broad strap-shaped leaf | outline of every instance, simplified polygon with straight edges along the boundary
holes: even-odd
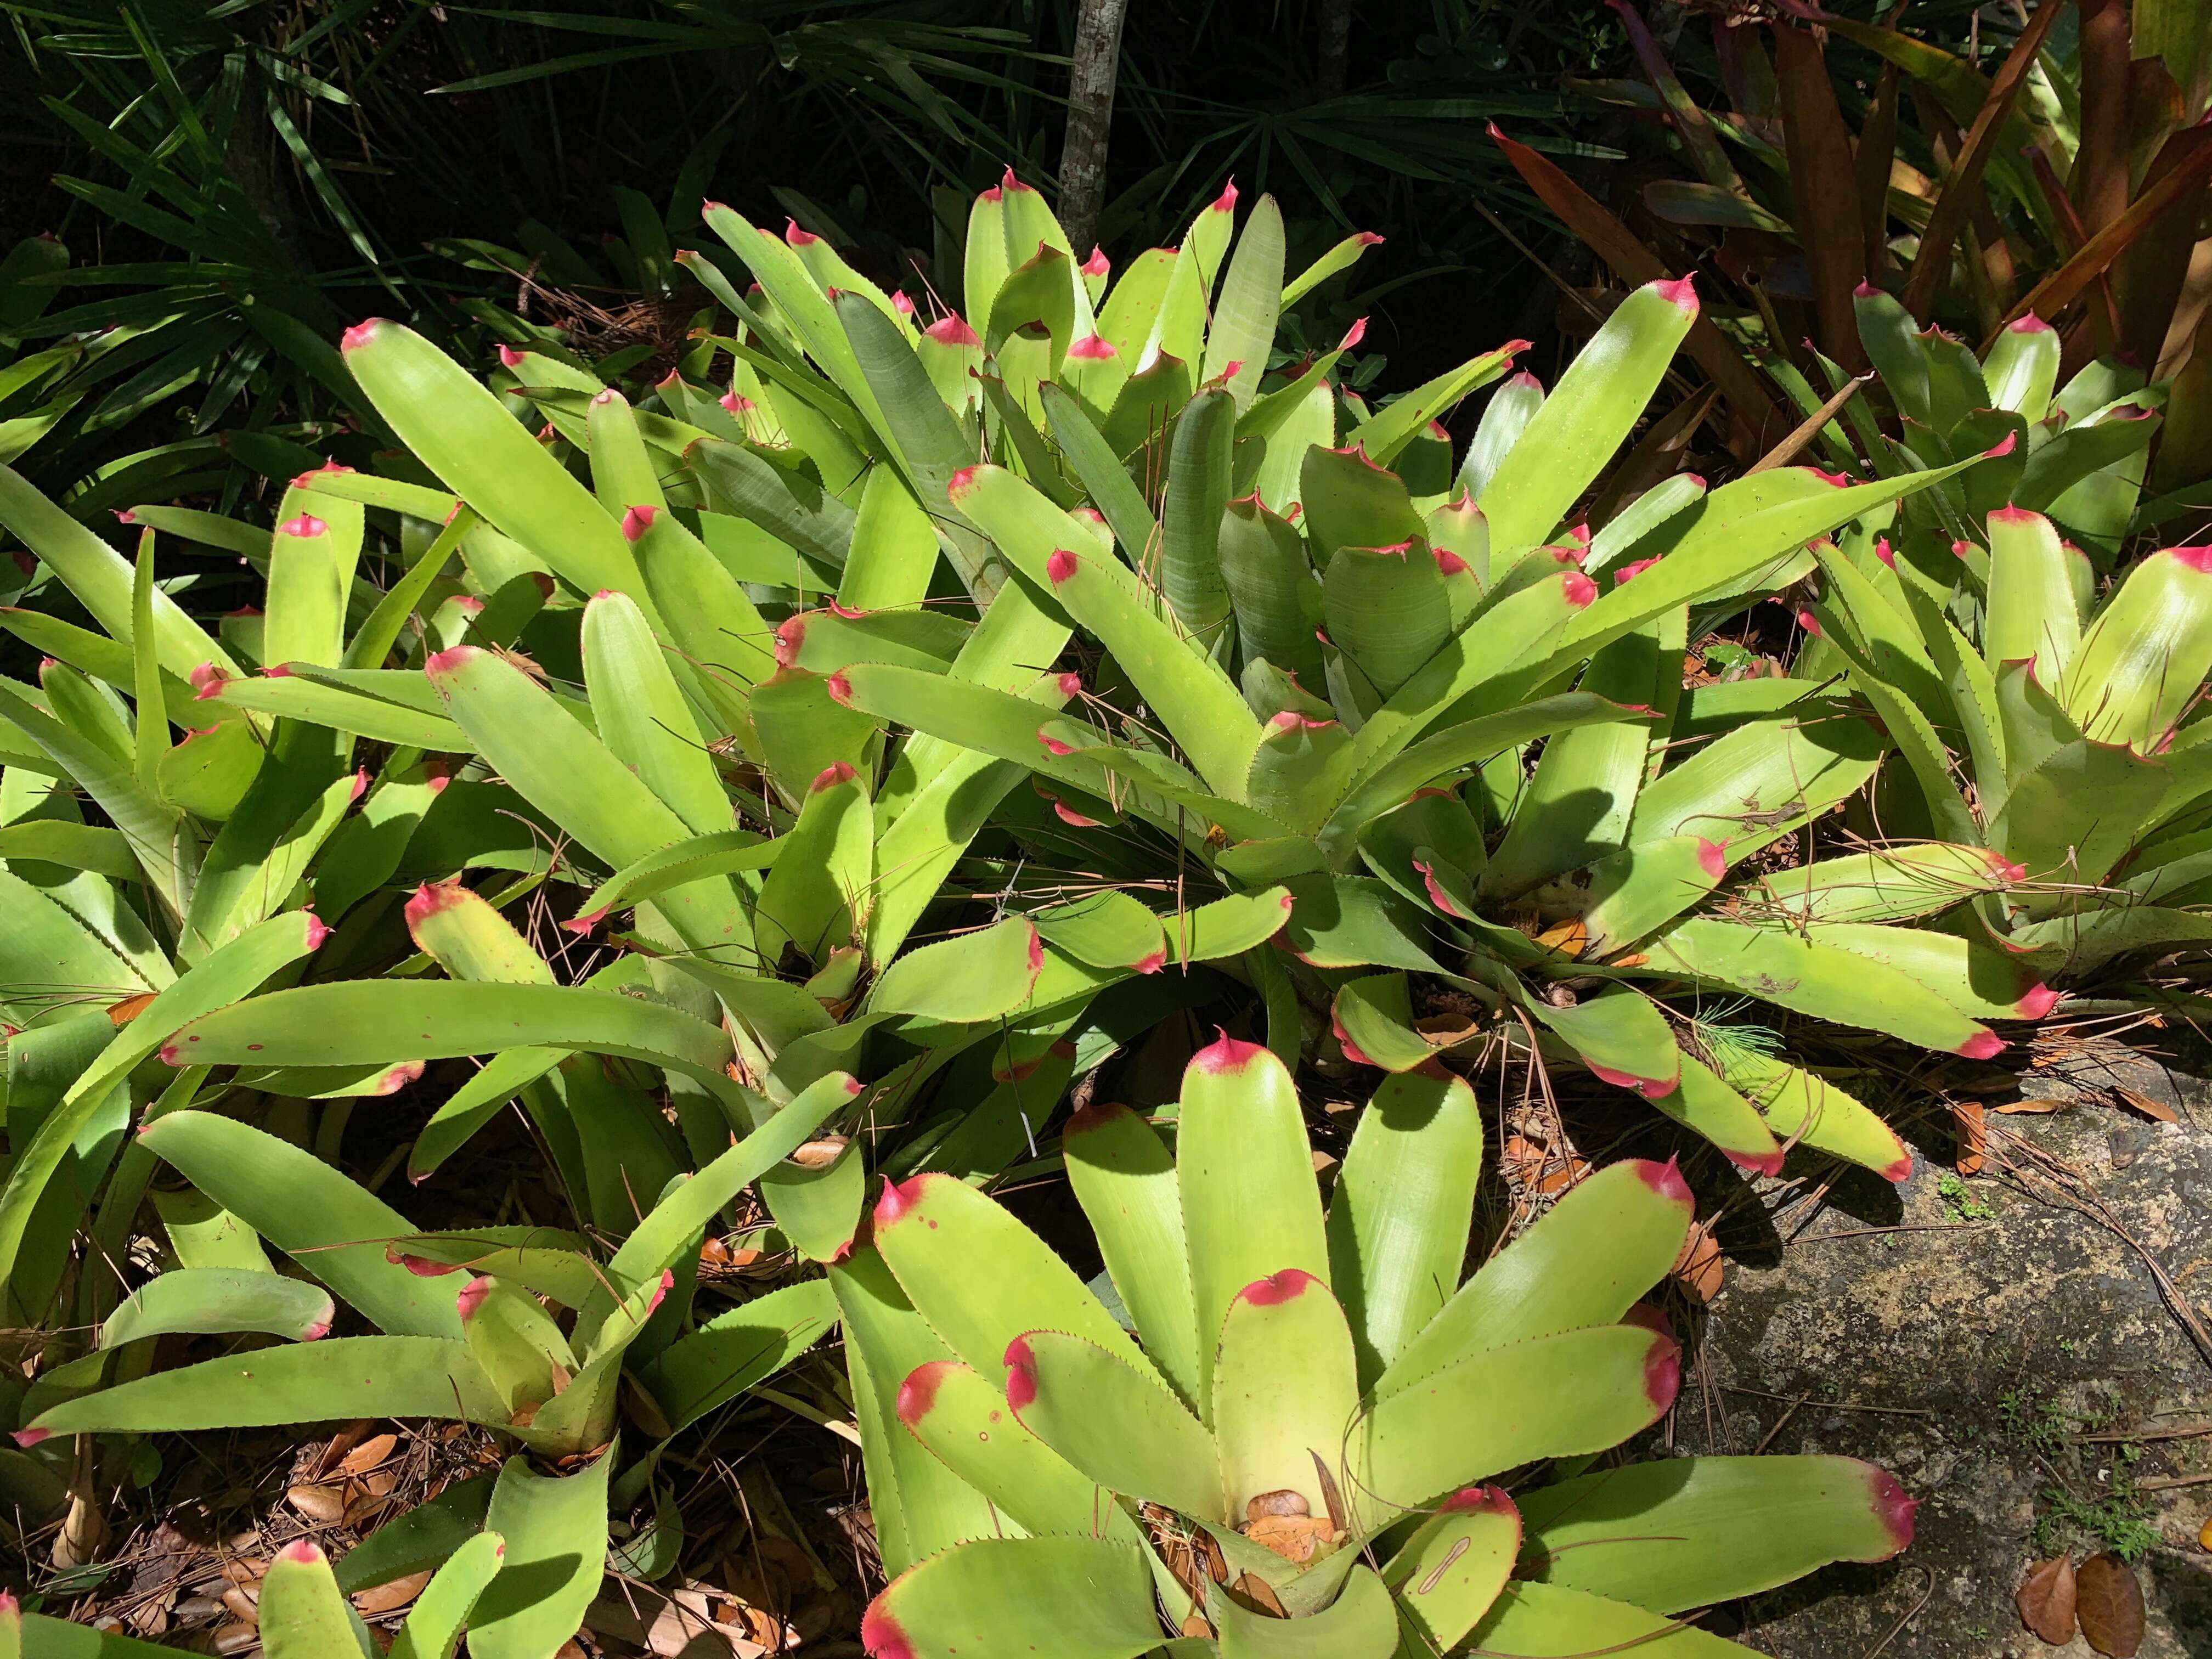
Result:
[[[1694,1208],[1691,1193],[1673,1164],[1628,1160],[1598,1171],[1569,1190],[1527,1232],[1482,1265],[1390,1364],[1376,1385],[1379,1392],[1390,1392],[1465,1355],[1552,1334],[1610,1324],[1619,1319],[1675,1264],[1687,1235]]]
[[[318,1286],[277,1274],[221,1268],[182,1268],[160,1273],[125,1297],[101,1325],[100,1348],[173,1333],[265,1332],[296,1341],[314,1341],[326,1334],[336,1314],[330,1295]]]
[[[994,1018],[1011,1011],[1028,997],[1043,965],[1042,943],[1035,925],[1024,917],[1008,917],[985,928],[923,946],[901,956],[878,980],[869,996],[870,1011],[953,1022],[972,1022]]]
[[[1895,844],[1820,860],[1763,878],[1758,884],[1765,902],[1793,921],[1905,922],[1950,908],[1981,893],[1998,892],[2027,874],[1989,848],[1936,842]]]
[[[292,988],[234,1005],[180,1027],[161,1049],[172,1065],[369,1066],[389,1060],[459,1057],[553,1043],[584,1052],[611,1054],[722,1081],[732,1054],[725,1033],[664,1003],[580,987],[438,981],[345,981]]]
[[[1123,1542],[1050,1535],[1024,1539],[982,1538],[932,1557],[899,1574],[870,1605],[862,1620],[860,1640],[872,1655],[911,1659],[969,1659],[994,1654],[1051,1653],[1066,1659],[1136,1659],[1160,1646],[1164,1638],[1154,1607],[1152,1577],[1141,1547]]]
[[[1899,969],[1817,940],[1771,929],[1698,917],[1678,923],[1652,939],[1647,949],[1654,962],[1686,975],[1820,1018],[1882,1032],[1930,1048],[1984,1059],[2002,1050],[2003,1042],[1982,1025],[1930,994],[1918,981]]]
[[[694,834],[710,834],[732,827],[732,805],[702,736],[643,611],[627,594],[608,593],[594,597],[585,607],[580,635],[584,668],[599,737]]]
[[[1533,1459],[1596,1452],[1614,1446],[1665,1414],[1679,1386],[1679,1350],[1671,1337],[1638,1326],[1609,1325],[1573,1329],[1482,1350],[1394,1389],[1387,1375],[1364,1420],[1349,1491],[1359,1492],[1364,1527],[1386,1524],[1393,1515]]]
[[[1780,1586],[1836,1561],[1878,1562],[1894,1557],[1911,1542],[1915,1504],[1886,1470],[1856,1460],[1833,1456],[1719,1456],[1667,1459],[1594,1473],[1523,1494],[1520,1502],[1528,1537],[1523,1569],[1538,1583],[1600,1595],[1662,1614],[1710,1605]]]
[[[503,1566],[506,1549],[503,1535],[492,1530],[476,1534],[444,1560],[422,1589],[386,1654],[386,1659],[451,1659],[483,1594]]]
[[[1494,546],[1506,550],[1544,542],[1635,426],[1698,313],[1698,301],[1690,280],[1655,282],[1638,289],[1613,312],[1524,427],[1476,499],[1492,526]]]
[[[1140,973],[1156,972],[1165,962],[1167,947],[1159,916],[1129,894],[1115,890],[1106,890],[1032,913],[1031,920],[1050,946],[1093,967],[1129,969]]]
[[[1716,1069],[1729,1085],[1759,1105],[1773,1135],[1866,1167],[1893,1183],[1902,1183],[1912,1172],[1911,1153],[1887,1122],[1832,1081],[1740,1044],[1712,1042],[1709,1027],[1706,1045],[1716,1062]]]
[[[1211,1413],[1216,1340],[1232,1301],[1249,1284],[1286,1268],[1298,1269],[1327,1284],[1330,1270],[1325,1227],[1301,1109],[1293,1081],[1282,1062],[1266,1048],[1224,1035],[1194,1055],[1183,1073],[1177,1137],[1178,1184],[1189,1257],[1198,1346],[1197,1393],[1201,1413]]]
[[[459,1336],[461,1328],[453,1297],[455,1286],[418,1277],[386,1257],[385,1242],[415,1231],[407,1219],[337,1170],[300,1148],[240,1121],[207,1111],[172,1111],[143,1128],[139,1143],[168,1163],[208,1195],[392,1335]]]
[[[1673,1091],[1647,1097],[1654,1109],[1705,1138],[1740,1169],[1759,1175],[1779,1176],[1784,1164],[1784,1152],[1758,1109],[1727,1082],[1692,1056],[1686,1054],[1681,1058],[1679,1085]]]
[[[1286,1269],[1244,1286],[1230,1304],[1219,1341],[1212,1378],[1212,1419],[1220,1456],[1223,1490],[1231,1520],[1241,1522],[1254,1498],[1286,1490],[1299,1492],[1310,1516],[1328,1514],[1329,1493],[1321,1484],[1316,1461],[1340,1480],[1355,1426],[1359,1389],[1352,1334],[1343,1310],[1322,1281],[1297,1269]]]
[[[1370,1567],[1354,1565],[1336,1599],[1325,1607],[1288,1620],[1255,1613],[1225,1597],[1218,1598],[1213,1609],[1220,1628],[1219,1650],[1223,1659],[1388,1659],[1399,1650],[1399,1619],[1389,1592]]]
[[[1069,1182],[1093,1228],[1109,1276],[1152,1360],[1186,1404],[1194,1407],[1199,1397],[1199,1340],[1178,1177],[1172,1153],[1159,1132],[1123,1104],[1088,1104],[1070,1117],[1063,1133],[1063,1150]]]
[[[374,1659],[375,1644],[364,1640],[345,1598],[341,1595],[327,1558],[312,1540],[302,1538],[286,1545],[272,1559],[259,1588],[257,1608],[259,1631],[266,1659],[331,1659],[331,1656],[357,1654]]]
[[[1218,1522],[1228,1519],[1218,1450],[1214,1437],[1152,1374],[1093,1342],[1060,1332],[1036,1330],[1014,1339],[1006,1351],[1006,1399],[1023,1425],[1085,1475],[1111,1492]]]
[[[1049,1328],[1079,1335],[1149,1374],[1151,1368],[1134,1344],[1065,1262],[996,1200],[950,1176],[927,1173],[885,1188],[875,1208],[872,1237],[911,1301],[953,1354],[1000,1387],[1006,1382],[1006,1346],[1030,1330]],[[979,1279],[969,1269],[985,1261],[992,1264],[990,1274]]]
[[[1075,1468],[1024,1425],[1008,1405],[1005,1391],[970,1367],[949,1359],[918,1365],[898,1389],[897,1419],[915,1439],[1027,1533],[1066,1534],[1139,1542],[1142,1536],[1127,1510],[1109,1492]]]
[[[1584,1659],[1595,1653],[1632,1652],[1641,1659],[1735,1659],[1744,1651],[1740,1644],[1697,1627],[1656,1615],[1624,1602],[1559,1586],[1518,1579],[1509,1583],[1469,1637],[1469,1647],[1480,1652],[1516,1655],[1517,1659]]]
[[[609,588],[639,595],[643,586],[616,521],[487,389],[432,343],[399,324],[376,319],[348,331],[343,345],[347,367],[376,408],[414,455],[490,523],[537,555],[570,586],[586,596]]]
[[[1331,1198],[1327,1221],[1334,1286],[1351,1322],[1363,1386],[1370,1385],[1438,1314],[1457,1287],[1482,1161],[1483,1128],[1480,1107],[1465,1080],[1433,1064],[1384,1079],[1359,1118]]]
[[[1399,1547],[1382,1570],[1382,1581],[1392,1589],[1400,1610],[1437,1651],[1449,1651],[1487,1612],[1510,1577],[1522,1547],[1523,1522],[1510,1496],[1496,1486],[1472,1486],[1449,1495]]]
[[[608,1486],[617,1452],[611,1447],[580,1472],[564,1476],[541,1475],[521,1456],[508,1459],[500,1472],[487,1517],[487,1528],[501,1534],[506,1548],[499,1572],[478,1599],[467,1631],[471,1659],[543,1659],[574,1634],[605,1571]]]
[[[1990,563],[1987,604],[1982,630],[1984,659],[1992,672],[2007,661],[2035,658],[2045,678],[2062,685],[2081,642],[2081,620],[2075,607],[2069,560],[2054,526],[2041,514],[2008,507],[1989,514]]]
[[[349,1418],[398,1414],[506,1425],[508,1410],[459,1337],[373,1336],[335,1339],[270,1348],[153,1374],[57,1406],[27,1426],[33,1433],[197,1431],[324,1420],[319,1411]]]
[[[1523,1004],[1536,1018],[1565,1041],[1600,1079],[1653,1098],[1673,1092],[1678,1083],[1684,1058],[1666,1018],[1650,1000],[1632,989],[1620,988],[1578,1003],[1555,1006],[1537,997],[1528,997]]]

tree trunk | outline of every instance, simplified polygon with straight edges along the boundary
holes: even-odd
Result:
[[[1095,242],[1104,194],[1109,141],[1121,35],[1128,0],[1080,0],[1072,55],[1068,112],[1060,167],[1060,218],[1079,260],[1084,257],[1085,245]]]

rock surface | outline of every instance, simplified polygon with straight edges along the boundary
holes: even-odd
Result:
[[[1741,1640],[1785,1659],[2087,1659],[2082,1638],[2055,1649],[2023,1628],[2012,1599],[2031,1561],[2070,1547],[2077,1560],[2124,1539],[2145,1547],[2136,1566],[2150,1611],[2143,1659],[2203,1659],[2212,1655],[2212,1558],[2197,1539],[2212,1511],[2212,1364],[2166,1304],[2146,1255],[2155,1260],[2201,1322],[2212,1327],[2212,1054],[2194,1051],[2167,1066],[2106,1048],[2093,1065],[2029,1073],[2022,1091],[2071,1102],[2051,1115],[1990,1115],[1989,1172],[1962,1183],[1950,1172],[1948,1133],[1926,1136],[1913,1177],[1901,1190],[1857,1175],[1838,1184],[1817,1215],[1807,1203],[1783,1224],[1797,1236],[1785,1250],[1772,1236],[1734,1239],[1727,1284],[1708,1311],[1700,1364],[1686,1369],[1673,1434],[1679,1449],[1843,1453],[1883,1463],[1920,1499],[1916,1546],[1897,1563],[1838,1567],[1717,1615],[1717,1628],[1740,1618]],[[2108,1103],[2116,1083],[2175,1109],[2173,1124]]]

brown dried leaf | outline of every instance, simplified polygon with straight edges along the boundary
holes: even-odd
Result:
[[[1295,1489],[1284,1488],[1259,1494],[1248,1500],[1246,1510],[1248,1521],[1254,1522],[1270,1516],[1286,1516],[1306,1517],[1311,1513],[1306,1498]]]
[[[1671,1274],[1686,1294],[1699,1303],[1710,1302],[1721,1290],[1724,1270],[1722,1255],[1705,1225],[1692,1226]]]
[[[1337,1536],[1332,1522],[1325,1516],[1272,1515],[1261,1517],[1243,1529],[1245,1536],[1286,1560],[1301,1565],[1311,1560],[1322,1546]]]
[[[2132,1569],[2116,1554],[2107,1551],[2085,1561],[2076,1573],[2076,1609],[2082,1633],[2093,1649],[2110,1659],[2132,1659],[2141,1646],[2145,1627],[2145,1607],[2141,1586]]]
[[[110,1006],[106,1011],[112,1024],[119,1028],[135,1019],[154,999],[155,994],[149,992],[126,998]]]
[[[2165,1103],[2131,1089],[2122,1086],[2114,1088],[2114,1092],[2125,1105],[2159,1122],[2171,1124],[2179,1121],[2179,1114]]]
[[[805,1142],[790,1155],[790,1161],[805,1168],[816,1169],[827,1167],[841,1156],[848,1142],[848,1137],[831,1135]]]
[[[1571,917],[1556,924],[1537,936],[1536,943],[1548,949],[1559,951],[1571,957],[1578,957],[1587,946],[1589,937],[1587,927],[1579,917]]]
[[[325,1525],[336,1525],[343,1516],[346,1507],[346,1495],[343,1486],[337,1484],[302,1484],[291,1486],[287,1492],[287,1500],[296,1511],[311,1521]]]
[[[1979,1102],[1954,1102],[1951,1107],[1959,1149],[1954,1168],[1961,1176],[1978,1173],[1983,1168],[1987,1144],[1987,1133],[1984,1108]]]
[[[397,1434],[387,1432],[371,1437],[346,1455],[337,1466],[338,1471],[348,1474],[359,1474],[378,1468],[392,1455],[398,1444]]]
[[[1279,1618],[1288,1616],[1285,1609],[1273,1588],[1254,1573],[1246,1571],[1230,1589],[1240,1601],[1256,1609]]]
[[[2072,1639],[2076,1631],[2076,1578],[2070,1555],[2033,1563],[2014,1599],[2026,1627],[2050,1645],[2063,1645]]]
[[[430,1569],[356,1593],[351,1599],[356,1608],[365,1616],[371,1617],[394,1611],[414,1601],[432,1576]]]
[[[2066,1109],[2069,1103],[2054,1099],[2040,1098],[2009,1102],[1996,1105],[1990,1109],[2000,1115],[2047,1115],[2059,1112]]]

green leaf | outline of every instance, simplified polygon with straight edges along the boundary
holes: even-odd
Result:
[[[476,1534],[443,1561],[417,1596],[385,1659],[452,1659],[463,1633],[486,1589],[505,1564],[505,1541],[501,1533],[487,1531]]]
[[[1220,1462],[1214,1437],[1152,1374],[1091,1341],[1055,1331],[1035,1330],[1016,1339],[1006,1349],[1007,1401],[1021,1425],[1094,1482],[1124,1497],[1158,1503],[1205,1520],[1226,1521]]]
[[[1632,1159],[1601,1170],[1573,1187],[1528,1231],[1484,1264],[1394,1360],[1376,1386],[1383,1392],[1397,1389],[1467,1354],[1581,1328],[1610,1325],[1674,1267],[1687,1236],[1694,1206],[1688,1188],[1672,1165]]]
[[[1328,1248],[1304,1120],[1293,1081],[1281,1061],[1266,1049],[1224,1036],[1194,1055],[1183,1073],[1178,1123],[1178,1180],[1189,1251],[1199,1345],[1197,1391],[1202,1411],[1212,1407],[1215,1340],[1234,1298],[1245,1286],[1285,1268],[1297,1269],[1328,1283]]]
[[[1231,611],[1217,550],[1220,527],[1232,487],[1232,450],[1237,408],[1227,388],[1200,391],[1177,416],[1170,441],[1157,568],[1159,587],[1182,627],[1201,644],[1209,644]],[[1140,548],[1133,556],[1150,567],[1150,550]]]
[[[1027,998],[1043,964],[1042,947],[1036,927],[1025,918],[1009,917],[982,929],[915,949],[902,955],[878,978],[869,996],[870,1011],[962,1023],[992,1019],[1009,1012]]]
[[[868,1607],[862,1622],[863,1641],[872,1652],[911,1654],[914,1659],[945,1659],[996,1652],[1049,1652],[1063,1659],[1138,1659],[1163,1644],[1144,1552],[1135,1545],[1077,1537],[1043,1536],[1022,1539],[984,1538],[925,1560],[896,1577]]]
[[[615,522],[586,489],[477,381],[432,343],[399,324],[377,319],[347,331],[345,364],[381,416],[416,459],[489,523],[535,554],[576,592],[587,595],[609,588],[636,595],[652,615],[636,567]]]
[[[585,608],[580,636],[585,673],[599,737],[611,752],[695,834],[710,834],[732,827],[732,806],[712,757],[644,612],[625,594],[597,595]]]
[[[325,1412],[341,1417],[417,1416],[505,1425],[507,1408],[459,1338],[371,1336],[334,1339],[270,1348],[159,1372],[55,1407],[27,1426],[47,1433],[196,1431],[328,1420]]]
[[[1007,1407],[1006,1393],[973,1369],[953,1361],[934,1361],[916,1367],[901,1385],[897,1398],[897,1417],[911,1436],[1026,1533],[1103,1536],[1134,1544],[1142,1540],[1136,1525],[1121,1506],[1028,1430]]]
[[[1885,1470],[1856,1460],[1829,1455],[1668,1458],[1586,1475],[1528,1493],[1520,1501],[1536,1582],[1589,1593],[1666,1614],[1778,1588],[1836,1561],[1876,1562],[1889,1559],[1911,1543],[1914,1504]]]
[[[327,1558],[311,1540],[300,1538],[276,1553],[261,1583],[258,1599],[258,1627],[267,1659],[329,1659],[338,1654],[376,1655],[375,1644],[363,1640],[350,1607],[338,1589]]]
[[[467,1633],[471,1659],[545,1659],[576,1632],[604,1575],[607,1545],[607,1491],[617,1454],[611,1448],[582,1472],[564,1477],[540,1476],[524,1457],[510,1458],[501,1468],[487,1516],[488,1528],[502,1535],[506,1546],[499,1572],[477,1603]]]
[[[264,1332],[296,1341],[316,1340],[328,1331],[335,1313],[331,1297],[318,1286],[274,1273],[218,1268],[182,1268],[160,1273],[125,1297],[100,1326],[100,1347],[112,1348],[133,1340],[174,1333]]]
[[[1080,1336],[1149,1375],[1151,1368],[1134,1344],[1064,1261],[994,1200],[950,1176],[926,1173],[885,1189],[875,1209],[872,1238],[914,1305],[954,1355],[999,1385],[1006,1380],[1008,1345],[1030,1330],[1050,1329]],[[993,1272],[981,1283],[962,1272],[961,1264],[992,1261]]]
[[[709,1321],[672,1345],[639,1370],[639,1379],[650,1392],[673,1431],[678,1431],[784,1368],[828,1331],[838,1318],[836,1302],[828,1280],[814,1279],[787,1285],[747,1302]]]
[[[1253,1612],[1224,1596],[1215,1602],[1214,1612],[1221,1630],[1221,1659],[1389,1659],[1399,1648],[1399,1618],[1389,1592],[1370,1567],[1353,1566],[1342,1590],[1330,1606],[1298,1618],[1282,1620]]]
[[[1363,1385],[1370,1385],[1443,1309],[1459,1283],[1482,1160],[1483,1129],[1480,1107],[1466,1081],[1439,1068],[1405,1073],[1384,1080],[1358,1119],[1331,1199],[1327,1220],[1333,1282],[1351,1322]]]
[[[1615,1325],[1575,1329],[1485,1349],[1394,1388],[1386,1375],[1358,1437],[1353,1481],[1346,1486],[1384,1510],[1368,1524],[1387,1523],[1390,1511],[1418,1508],[1439,1495],[1534,1459],[1597,1452],[1616,1445],[1662,1416],[1672,1403],[1678,1386],[1679,1353],[1671,1338],[1639,1327]]]
[[[199,1190],[228,1210],[390,1334],[449,1337],[461,1334],[451,1287],[420,1279],[386,1256],[385,1241],[414,1231],[406,1218],[313,1155],[248,1125],[205,1111],[173,1112],[144,1127],[139,1142],[177,1169]]]
[[[1510,1580],[1522,1547],[1522,1522],[1509,1496],[1497,1487],[1472,1487],[1450,1495],[1403,1543],[1382,1570],[1382,1581],[1394,1593],[1400,1610],[1437,1651],[1449,1650],[1488,1610]]]
[[[1522,1580],[1509,1583],[1490,1612],[1474,1630],[1468,1645],[1480,1651],[1521,1656],[1524,1659],[1583,1659],[1597,1652],[1633,1652],[1640,1659],[1738,1659],[1743,1650],[1735,1642],[1622,1603],[1579,1591]]]
[[[1351,1332],[1343,1310],[1322,1281],[1295,1268],[1253,1281],[1232,1298],[1223,1327],[1212,1375],[1212,1420],[1220,1457],[1223,1491],[1231,1522],[1246,1516],[1251,1498],[1281,1490],[1297,1491],[1313,1516],[1329,1513],[1329,1493],[1322,1485],[1316,1462],[1340,1482],[1346,1444],[1353,1433],[1360,1390]]]
[[[1170,1150],[1157,1130],[1123,1104],[1086,1106],[1069,1119],[1063,1133],[1063,1150],[1069,1182],[1093,1228],[1109,1276],[1150,1358],[1188,1406],[1198,1401],[1199,1344],[1177,1174]]]

